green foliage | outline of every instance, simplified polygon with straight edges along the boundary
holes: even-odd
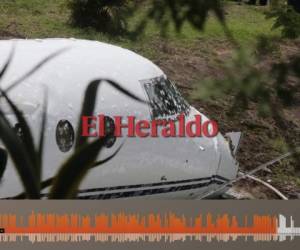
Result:
[[[271,55],[276,55],[280,56],[280,48],[278,38],[271,36],[262,35],[257,37],[257,41],[256,50],[258,56],[261,57]]]
[[[127,24],[126,17],[128,16],[129,12],[128,0],[69,0],[69,6],[72,12],[71,17],[71,21],[75,26],[84,27],[90,27],[94,28],[99,31],[112,34],[117,33],[121,33],[127,30]]]
[[[282,61],[271,65],[271,69],[263,71],[256,67],[261,59],[261,53],[255,54],[241,49],[232,60],[229,64],[224,65],[225,77],[219,80],[213,79],[208,79],[202,82],[198,86],[198,91],[192,95],[195,98],[203,98],[207,99],[212,98],[219,98],[226,93],[234,96],[235,101],[234,103],[233,110],[243,110],[247,109],[250,102],[255,102],[259,104],[259,109],[262,115],[272,115],[272,111],[277,112],[280,110],[274,110],[274,102],[279,103],[279,106],[286,106],[291,104],[294,100],[295,90],[300,88],[300,76],[299,72],[300,66],[300,57],[296,56],[293,57],[287,62]],[[288,84],[288,77],[291,75],[298,77],[298,81],[293,85]]]
[[[77,136],[76,144],[75,147],[78,153],[73,155],[60,169],[55,180],[54,180],[49,198],[54,199],[75,198],[81,182],[91,168],[95,166],[95,161],[98,154],[104,146],[109,137],[101,138],[93,142],[94,143],[87,144],[87,138],[85,137]],[[144,101],[129,92],[118,84],[108,79],[102,79],[100,80],[96,80],[91,82],[88,87],[87,87],[80,117],[79,122],[78,130],[77,134],[80,136],[82,127],[82,121],[81,117],[86,116],[93,116],[99,86],[105,82],[109,84],[116,89],[122,93],[135,100],[140,102],[145,103]],[[102,165],[99,163],[96,165]]]
[[[149,4],[149,8],[144,18],[140,21],[138,26],[137,31],[141,32],[145,27],[150,19],[152,20],[158,25],[162,35],[165,35],[167,30],[173,23],[177,32],[181,32],[183,27],[185,23],[189,23],[193,27],[199,30],[202,30],[209,16],[209,12],[213,11],[220,22],[225,26],[225,15],[223,9],[223,5],[221,0],[209,0],[211,1],[203,0],[151,0],[147,3]]]
[[[220,21],[227,37],[232,44],[236,51],[236,56],[231,62],[231,64],[224,68],[225,76],[223,79],[211,79],[205,82],[198,83],[198,92],[193,94],[194,97],[198,95],[208,97],[216,96],[220,97],[225,94],[233,96],[234,102],[231,111],[236,112],[246,110],[250,102],[256,102],[260,114],[264,116],[272,116],[276,124],[279,128],[288,145],[291,152],[295,151],[295,140],[289,136],[288,132],[289,128],[282,109],[293,102],[296,89],[300,87],[300,78],[298,77],[296,84],[292,87],[288,82],[289,75],[299,76],[300,58],[297,54],[288,60],[282,61],[271,65],[270,69],[262,70],[257,66],[261,60],[262,56],[268,54],[279,51],[279,47],[267,36],[259,36],[257,43],[256,53],[248,53],[243,50],[235,36],[228,27],[225,18],[224,6],[221,1],[185,1],[181,0],[173,1],[165,1],[153,0],[147,18],[153,20],[158,24],[160,21],[160,27],[163,35],[167,27],[172,23],[179,34],[185,22],[199,30],[203,29],[208,17],[208,12],[212,10]],[[277,17],[275,27],[283,26],[283,35],[291,37],[295,37],[299,35],[299,14],[289,8],[276,8],[276,3],[273,7],[279,12],[271,12],[280,14],[270,15],[271,18]],[[164,18],[169,15],[171,19]],[[300,142],[296,140],[296,144]]]
[[[285,138],[279,137],[276,138],[270,141],[270,143],[275,150],[281,153],[287,153],[289,149],[284,139]]]
[[[253,101],[260,103],[260,111],[262,115],[270,114],[270,108],[268,105],[271,99],[272,89],[269,83],[269,78],[267,74],[262,73],[259,69],[255,67],[257,60],[258,59],[247,51],[240,50],[235,56],[229,64],[224,65],[225,77],[222,79],[208,79],[197,85],[197,91],[193,94],[193,98],[204,98],[208,100],[210,98],[221,98],[225,93],[234,96],[234,100],[232,109],[232,113],[242,111],[248,108],[249,103]]]
[[[249,108],[249,104],[254,103],[256,104],[258,114],[262,117],[271,117],[280,134],[288,146],[288,150],[294,153],[295,162],[300,166],[300,159],[295,150],[299,146],[300,142],[297,130],[292,126],[290,121],[285,116],[284,108],[295,103],[295,98],[300,88],[300,59],[299,55],[292,56],[286,61],[280,61],[271,65],[270,69],[261,70],[258,66],[261,59],[261,55],[248,53],[241,49],[230,64],[224,66],[225,76],[223,79],[209,79],[202,81],[197,86],[197,90],[193,95],[194,98],[204,98],[207,100],[211,98],[221,98],[225,95],[233,97],[233,103],[229,115],[239,114],[241,118]],[[289,79],[292,76],[295,80],[294,84],[290,84]]]
[[[280,7],[275,8],[270,12],[267,15],[268,18],[275,18],[276,20],[274,26],[273,24],[273,29],[281,28],[282,34],[283,37],[290,38],[294,39],[300,36],[300,14],[296,12],[294,8],[290,6],[280,5]]]
[[[134,31],[136,27],[145,19],[151,7],[151,0],[130,1],[129,6],[129,12],[134,11],[128,18],[128,30],[124,35],[120,36],[106,34],[90,27],[82,28],[74,25],[70,25],[71,14],[71,9],[67,7],[68,0],[43,1],[37,0],[18,0],[10,1],[0,1],[0,13],[1,17],[0,28],[0,34],[3,36],[37,38],[50,37],[73,37],[85,39],[96,40],[116,44],[138,52],[143,55],[152,59],[156,59],[158,51],[155,45],[153,49],[153,42],[157,40],[163,40],[159,36],[161,32],[161,22],[156,22],[152,19],[147,22],[147,26],[139,39],[130,39],[133,37],[127,35]],[[226,1],[225,6],[227,24],[237,40],[243,44],[252,44],[257,36],[261,34],[276,36],[280,35],[279,30],[270,31],[273,24],[273,19],[265,20],[265,16],[263,12],[252,6],[246,5],[237,5],[236,3]],[[211,40],[218,41],[225,41],[226,37],[222,26],[211,10],[209,13],[207,21],[204,27],[205,33],[186,22],[183,25],[180,33],[176,32],[176,27],[172,24],[170,12],[166,13],[165,18],[170,20],[170,29],[166,31],[168,38],[178,46],[191,47],[201,38],[203,46],[210,44]],[[140,8],[134,8],[135,6]]]

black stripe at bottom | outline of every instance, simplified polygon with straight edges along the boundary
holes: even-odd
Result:
[[[220,184],[218,185],[224,184],[224,182],[219,180],[215,180],[213,179],[209,181],[203,183],[193,184],[189,185],[177,186],[162,188],[151,189],[143,190],[135,190],[131,191],[119,192],[105,194],[89,195],[77,197],[77,199],[95,199],[99,200],[116,199],[122,198],[137,197],[160,194],[176,192],[181,191],[191,190],[201,188],[207,186],[211,184]]]

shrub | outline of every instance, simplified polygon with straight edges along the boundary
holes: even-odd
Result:
[[[294,8],[290,6],[286,5],[281,5],[277,7],[279,8],[274,8],[271,12],[267,14],[267,17],[276,19],[274,26],[273,24],[273,29],[280,28],[282,29],[282,36],[286,38],[292,38],[292,39],[296,38],[300,36],[300,14],[296,12]]]
[[[127,27],[126,17],[128,16],[129,11],[128,4],[129,0],[69,0],[69,6],[72,12],[71,17],[72,24],[76,26],[83,27],[91,27],[105,33],[121,33],[125,31]]]

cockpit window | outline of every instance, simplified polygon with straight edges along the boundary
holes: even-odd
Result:
[[[141,81],[147,94],[149,98],[151,109],[152,119],[168,119],[173,118],[175,119],[178,115],[183,113],[187,115],[190,109],[189,105],[181,95],[177,89],[167,78],[163,77],[159,77],[153,79]]]

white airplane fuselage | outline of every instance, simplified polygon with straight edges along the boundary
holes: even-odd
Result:
[[[57,141],[58,125],[67,121],[76,132],[80,113],[85,91],[91,81],[97,79],[110,79],[118,83],[124,88],[144,100],[151,102],[152,97],[162,102],[161,98],[152,93],[156,87],[168,88],[167,77],[158,67],[148,60],[128,50],[95,41],[90,41],[70,39],[46,39],[44,40],[18,40],[0,41],[0,67],[3,67],[8,58],[13,46],[15,46],[15,53],[11,64],[1,83],[2,89],[6,89],[17,79],[29,71],[42,60],[51,54],[63,48],[67,50],[51,60],[38,70],[30,77],[9,92],[8,95],[23,112],[32,130],[36,143],[39,137],[45,86],[48,91],[47,125],[45,131],[45,144],[43,158],[43,180],[47,179],[56,175],[60,165],[73,153],[74,147],[72,143],[65,149],[60,148]],[[117,139],[113,144],[103,150],[97,160],[110,156],[120,145],[124,144],[119,153],[110,161],[100,166],[90,170],[80,187],[79,198],[91,199],[140,198],[194,199],[202,196],[236,177],[238,169],[238,165],[230,149],[229,144],[220,133],[214,138],[201,137],[167,138],[163,137],[131,138],[125,136]],[[104,114],[111,117],[118,116],[135,116],[137,120],[152,120],[154,115],[168,116],[168,110],[153,110],[147,105],[138,102],[117,91],[108,84],[102,84],[98,91],[95,115]],[[22,192],[23,188],[13,164],[9,158],[0,186],[0,198],[12,197]],[[185,121],[194,120],[194,115],[201,115],[203,122],[209,119],[198,111],[193,106],[187,106]],[[17,121],[5,101],[1,99],[1,108],[13,125]],[[1,141],[0,147],[5,148]],[[42,191],[47,194],[47,189]]]

